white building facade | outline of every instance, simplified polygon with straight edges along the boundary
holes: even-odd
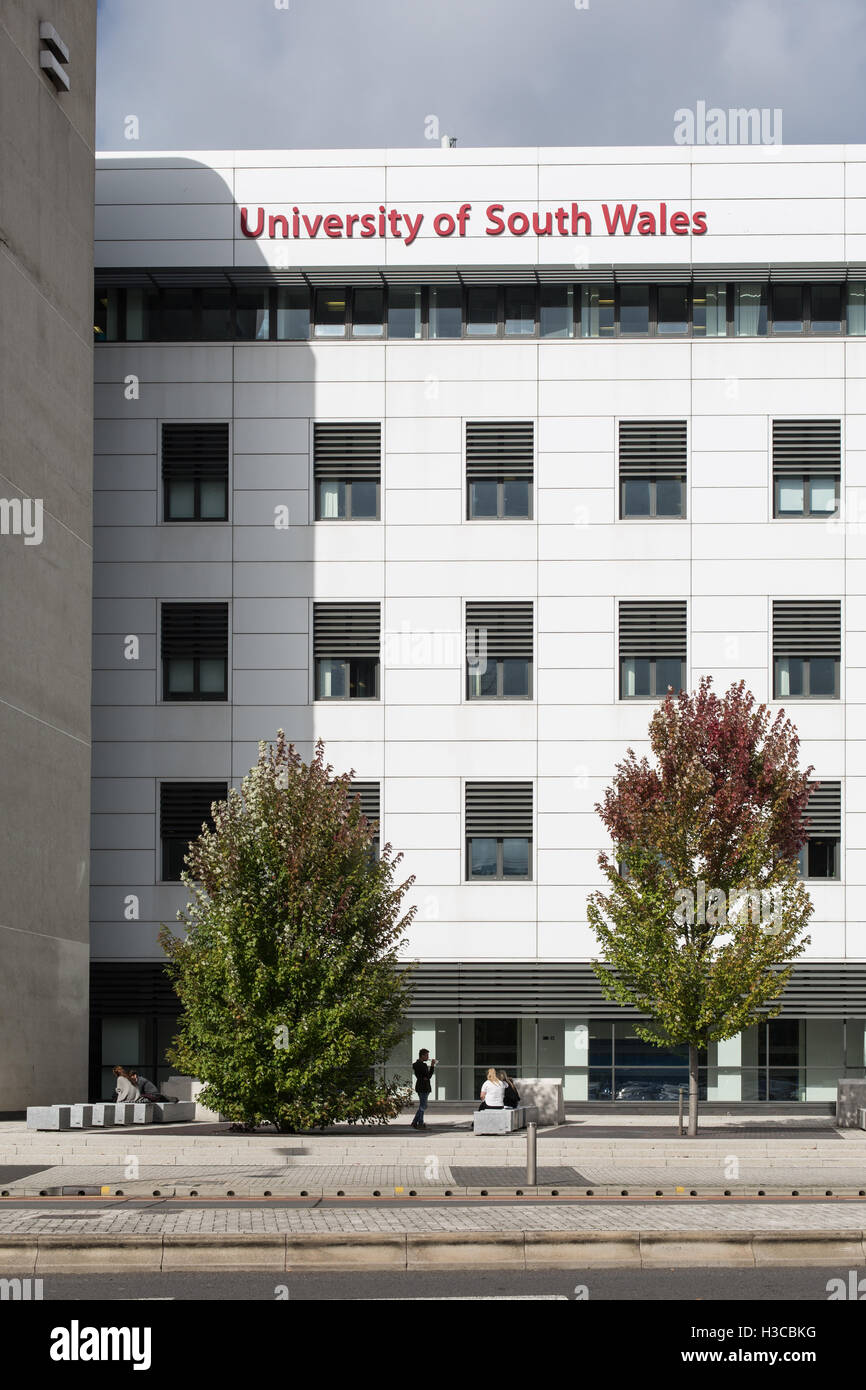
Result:
[[[135,1062],[162,1077],[177,1008],[163,978],[157,932],[186,900],[178,878],[184,846],[217,798],[255,762],[257,742],[282,727],[306,757],[319,737],[338,771],[353,769],[364,804],[415,878],[406,956],[418,962],[411,1042],[388,1069],[404,1072],[420,1045],[437,1057],[437,1098],[469,1099],[489,1064],[530,1075],[564,1075],[568,1100],[670,1100],[686,1077],[686,1056],[642,1044],[629,1014],[604,1001],[589,963],[598,950],[585,913],[606,836],[594,809],[627,747],[645,751],[648,720],[668,683],[691,688],[709,674],[720,692],[742,678],[758,699],[789,712],[820,785],[802,868],[815,904],[810,943],[775,1019],[708,1050],[702,1077],[708,1099],[828,1101],[840,1076],[863,1076],[866,999],[866,147],[675,148],[242,152],[101,156],[97,170],[92,1069],[98,1086],[113,1062]]]

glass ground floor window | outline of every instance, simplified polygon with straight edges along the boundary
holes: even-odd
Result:
[[[404,1045],[381,1065],[385,1074],[412,1083],[411,1063],[424,1047],[436,1061],[432,1099],[443,1101],[477,1100],[488,1066],[504,1070],[514,1077],[562,1077],[566,1101],[584,1101],[676,1104],[680,1087],[688,1088],[688,1047],[657,1047],[639,1038],[632,1021],[583,1018],[464,1018],[411,1020]],[[732,1039],[712,1044],[699,1054],[699,1095],[706,1101],[833,1101],[840,1077],[866,1078],[864,1060],[865,1018],[807,1019],[782,1018],[755,1025]]]

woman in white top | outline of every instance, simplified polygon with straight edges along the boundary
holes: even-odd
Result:
[[[480,1094],[481,1098],[481,1109],[492,1108],[504,1108],[504,1100],[505,1084],[499,1080],[496,1069],[491,1067],[487,1073],[487,1080],[483,1083]]]

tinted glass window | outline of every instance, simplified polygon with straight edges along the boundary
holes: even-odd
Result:
[[[540,286],[540,336],[545,337],[570,337],[573,329],[573,290],[571,286]]]
[[[388,311],[388,337],[403,339],[421,338],[421,289],[394,287],[389,290]]]
[[[471,287],[467,292],[467,334],[479,336],[491,336],[497,333],[497,301],[498,295],[496,287]]]
[[[435,339],[450,338],[460,338],[462,329],[462,295],[459,288],[447,287],[434,287],[430,293],[430,336]]]
[[[649,289],[647,285],[623,285],[620,289],[620,330],[622,335],[642,335],[649,333]]]
[[[532,335],[535,331],[535,289],[531,286],[521,287],[508,285],[505,289],[505,331],[507,335]]]
[[[773,327],[775,333],[802,333],[803,327],[802,288],[798,285],[775,285],[773,289]]]
[[[345,336],[346,297],[342,290],[316,290],[315,309],[315,336]]]
[[[201,293],[201,329],[203,338],[211,340],[224,340],[234,337],[231,295],[230,290],[214,290],[204,289]]]
[[[278,289],[277,312],[277,336],[281,339],[307,340],[310,335],[310,308],[309,293],[305,289],[282,287]]]
[[[353,333],[355,337],[363,336],[374,337],[383,335],[384,293],[379,289],[356,288],[353,293]]]
[[[838,285],[812,285],[811,290],[811,324],[813,332],[832,333],[841,333],[843,307],[842,287]]]
[[[658,331],[660,335],[671,334],[683,334],[688,331],[689,313],[689,294],[687,286],[658,286]]]

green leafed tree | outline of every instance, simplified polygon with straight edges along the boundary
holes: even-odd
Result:
[[[407,975],[397,968],[400,940],[415,911],[402,912],[402,898],[414,879],[396,881],[400,859],[387,844],[378,857],[374,851],[375,825],[364,818],[349,775],[334,777],[320,741],[308,766],[280,730],[275,745],[260,743],[257,765],[213,812],[214,829],[205,828],[189,848],[183,880],[192,898],[178,918],[187,931],[178,936],[164,925],[159,938],[168,957],[167,969],[184,1009],[170,1058],[173,1065],[205,1082],[201,1103],[249,1126],[270,1121],[282,1132],[321,1127],[338,1121],[383,1122],[397,1114],[406,1094],[398,1079],[379,1079],[374,1069],[401,1041],[410,992]]]
[[[597,810],[610,836],[613,848],[598,857],[609,887],[590,896],[587,915],[600,944],[602,959],[592,963],[606,998],[650,1016],[634,1025],[638,1037],[661,1046],[689,1046],[689,1135],[697,1135],[699,1051],[779,1012],[781,993],[809,939],[803,935],[813,907],[798,874],[798,852],[805,839],[804,817],[812,768],[798,769],[799,739],[782,710],[775,717],[739,682],[719,698],[706,677],[695,693],[667,694],[648,726],[653,761],[628,750]]]

